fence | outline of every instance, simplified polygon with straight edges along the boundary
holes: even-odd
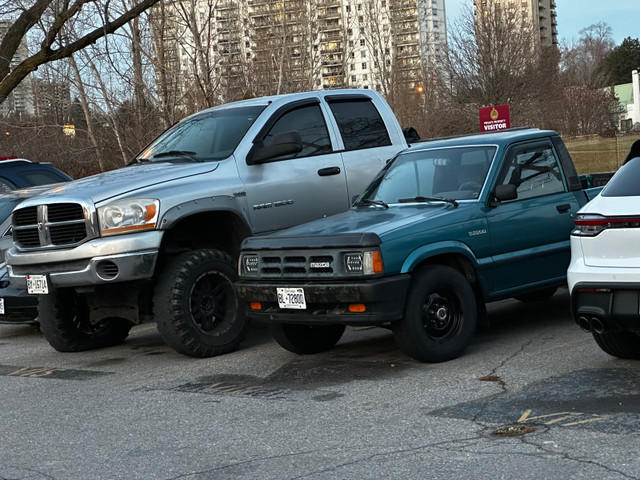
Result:
[[[603,137],[594,135],[575,137],[562,137],[570,153],[579,174],[615,171],[619,168],[627,155],[631,146],[635,141],[640,139],[640,134],[631,134],[623,136]]]

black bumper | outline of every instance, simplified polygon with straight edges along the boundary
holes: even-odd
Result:
[[[409,274],[383,278],[365,280],[358,282],[328,282],[324,283],[286,280],[288,281],[265,282],[242,280],[237,283],[238,294],[247,314],[251,318],[268,322],[285,323],[319,324],[370,325],[379,325],[402,319],[406,294],[410,280]],[[279,309],[276,291],[277,287],[303,287],[307,306],[306,310]],[[367,311],[360,313],[349,312],[349,304],[364,304]],[[262,310],[249,309],[249,302],[261,302]]]
[[[0,324],[27,324],[36,323],[38,300],[38,296],[34,295],[29,295],[25,290],[17,289],[10,285],[9,287],[0,290],[0,297],[4,302],[4,314],[0,314]]]
[[[620,283],[604,284],[590,284],[580,283],[575,285],[571,293],[571,311],[574,321],[584,329],[588,322],[593,323],[599,321],[602,326],[603,331],[631,331],[640,332],[640,284],[624,284]]]

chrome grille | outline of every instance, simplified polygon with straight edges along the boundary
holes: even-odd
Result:
[[[73,246],[81,243],[91,237],[92,230],[88,210],[80,203],[54,203],[27,207],[13,211],[12,224],[13,239],[18,247],[30,249],[31,248],[66,246]]]

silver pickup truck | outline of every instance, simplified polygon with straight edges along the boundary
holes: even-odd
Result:
[[[248,328],[235,292],[236,260],[242,240],[248,236],[274,231],[346,210],[390,157],[407,146],[402,130],[382,96],[368,89],[301,93],[252,99],[218,106],[187,117],[158,137],[124,168],[75,181],[21,203],[12,214],[14,247],[6,255],[11,284],[39,297],[39,320],[44,337],[58,351],[80,351],[123,343],[133,324],[155,320],[165,342],[180,353],[204,358],[235,350]]]

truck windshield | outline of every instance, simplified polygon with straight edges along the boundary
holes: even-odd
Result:
[[[472,147],[458,147],[416,151],[408,151],[397,156],[375,179],[360,199],[388,203],[410,203],[411,199],[421,203],[428,201],[433,202],[442,199],[449,202],[456,200],[477,199],[481,191],[496,150],[496,146],[476,146]]]
[[[170,160],[189,161],[212,161],[225,159],[230,156],[253,123],[266,106],[252,106],[248,107],[227,108],[204,113],[185,119],[169,129],[154,141],[137,157],[135,161],[166,161]]]

